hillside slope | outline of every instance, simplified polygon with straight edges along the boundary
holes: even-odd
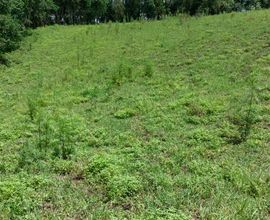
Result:
[[[67,218],[74,219],[265,219],[270,219],[270,133],[270,11],[247,12],[197,18],[181,17],[169,18],[163,21],[87,26],[54,26],[36,29],[23,43],[21,49],[10,54],[11,67],[0,66],[0,219],[11,219]]]

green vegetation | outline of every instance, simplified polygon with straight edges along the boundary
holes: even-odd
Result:
[[[18,42],[22,39],[23,29],[22,31],[22,26],[17,22],[13,20],[11,16],[7,15],[1,15],[0,13],[0,65],[3,64],[7,64],[8,60],[4,57],[4,53],[13,51],[14,49],[18,48]]]
[[[27,28],[36,28],[42,26],[56,24],[81,24],[115,22],[123,22],[136,20],[161,19],[168,15],[175,15],[180,12],[192,15],[199,14],[209,15],[227,12],[249,10],[265,8],[270,8],[270,0],[181,0],[0,0],[0,64],[8,65],[8,60],[4,54],[17,48]]]
[[[35,29],[32,35],[23,40],[21,48],[7,55],[10,62],[9,67],[0,65],[0,219],[182,219],[270,219],[270,150],[269,146],[270,140],[270,68],[270,11],[263,10],[244,13],[234,13],[215,16],[199,17],[179,16],[158,21],[140,21],[129,23],[113,23],[90,26],[53,26]]]

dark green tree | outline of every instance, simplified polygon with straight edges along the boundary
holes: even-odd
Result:
[[[114,0],[112,3],[112,17],[114,21],[118,21],[122,22],[124,20],[125,14],[125,8],[124,4],[122,0]]]
[[[92,21],[90,22],[97,21],[104,21],[108,6],[108,0],[87,0],[86,5],[87,11],[87,15],[88,21]]]
[[[156,17],[158,20],[161,19],[165,12],[165,5],[163,0],[154,0],[155,7],[155,11]]]
[[[156,17],[156,9],[154,0],[145,0],[143,3],[142,9],[144,14],[146,17],[151,19]]]
[[[47,24],[49,21],[49,15],[55,11],[57,10],[56,5],[55,5],[53,0],[24,0],[25,4],[25,18],[26,16],[25,24],[26,26],[35,27],[33,28]]]
[[[6,59],[4,57],[4,53],[9,52],[17,48],[18,47],[18,43],[20,40],[22,36],[23,32],[23,28],[18,21],[19,20],[14,19],[9,15],[1,15],[0,13],[0,63],[6,63]]]
[[[139,0],[126,0],[125,3],[125,9],[127,21],[130,21],[134,19],[135,21],[135,19],[139,19],[141,11],[141,1]]]

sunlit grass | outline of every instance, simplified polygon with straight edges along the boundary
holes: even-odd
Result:
[[[120,219],[270,219],[270,205],[269,147],[270,103],[270,47],[269,10],[204,17],[191,17],[181,16],[158,21],[88,26],[53,26],[36,29],[32,35],[23,41],[21,48],[8,56],[11,61],[11,67],[0,66],[0,218],[6,219],[22,217],[39,218]]]

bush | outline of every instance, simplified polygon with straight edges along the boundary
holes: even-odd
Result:
[[[60,159],[58,160],[53,160],[51,166],[52,171],[53,171],[58,174],[61,175],[66,175],[71,173],[74,169],[74,162],[69,160],[64,160]]]
[[[7,52],[9,52],[17,48],[19,40],[21,39],[23,30],[21,25],[14,19],[11,16],[7,15],[0,15],[0,53]]]
[[[24,216],[27,212],[34,209],[37,205],[35,199],[35,194],[34,190],[26,186],[27,185],[18,180],[14,180],[10,181],[4,181],[0,183],[0,200],[1,204],[0,211],[0,219],[2,214],[3,215],[8,219],[16,219],[16,218]]]
[[[109,167],[111,162],[107,157],[103,156],[97,156],[93,158],[92,157],[91,163],[89,165],[88,169],[88,173],[90,173],[94,175],[97,175],[98,174],[103,170]]]
[[[3,54],[7,52],[9,52],[17,48],[18,47],[18,43],[21,39],[22,37],[23,29],[21,25],[19,24],[17,20],[13,19],[11,16],[7,15],[0,15],[0,63],[5,63],[6,61]]]
[[[92,158],[88,166],[86,171],[86,175],[89,181],[95,183],[102,183],[106,192],[105,193],[109,200],[120,201],[125,198],[135,196],[143,187],[141,181],[138,177],[129,175],[125,169],[119,164],[119,158],[106,154],[101,155],[97,155]]]
[[[112,83],[119,86],[126,82],[131,81],[132,81],[132,77],[133,67],[127,63],[120,63],[118,67],[117,66],[117,71],[113,74],[112,79]]]
[[[151,63],[147,62],[144,67],[144,75],[150,78],[151,77],[153,76],[153,71],[154,73],[153,66]]]
[[[114,117],[118,119],[125,119],[130,118],[136,115],[136,114],[135,110],[128,108],[124,109],[122,109],[114,113]]]
[[[202,128],[197,128],[189,133],[187,137],[188,139],[187,143],[186,144],[191,147],[195,147],[198,146],[202,147],[206,147],[209,149],[216,149],[220,146],[222,145],[223,141],[221,138],[216,135],[215,136],[216,131],[212,131],[206,130]]]
[[[117,159],[106,154],[104,155],[98,155],[92,158],[88,167],[86,171],[86,175],[89,177],[89,181],[93,176],[95,181],[104,183],[106,185],[111,178],[116,175],[121,171],[121,167],[120,167],[115,164]]]
[[[137,193],[142,189],[142,187],[141,183],[136,177],[127,175],[117,175],[119,176],[115,176],[111,179],[110,180],[107,185],[107,193],[109,198],[115,200],[119,200],[124,198],[133,196]]]

